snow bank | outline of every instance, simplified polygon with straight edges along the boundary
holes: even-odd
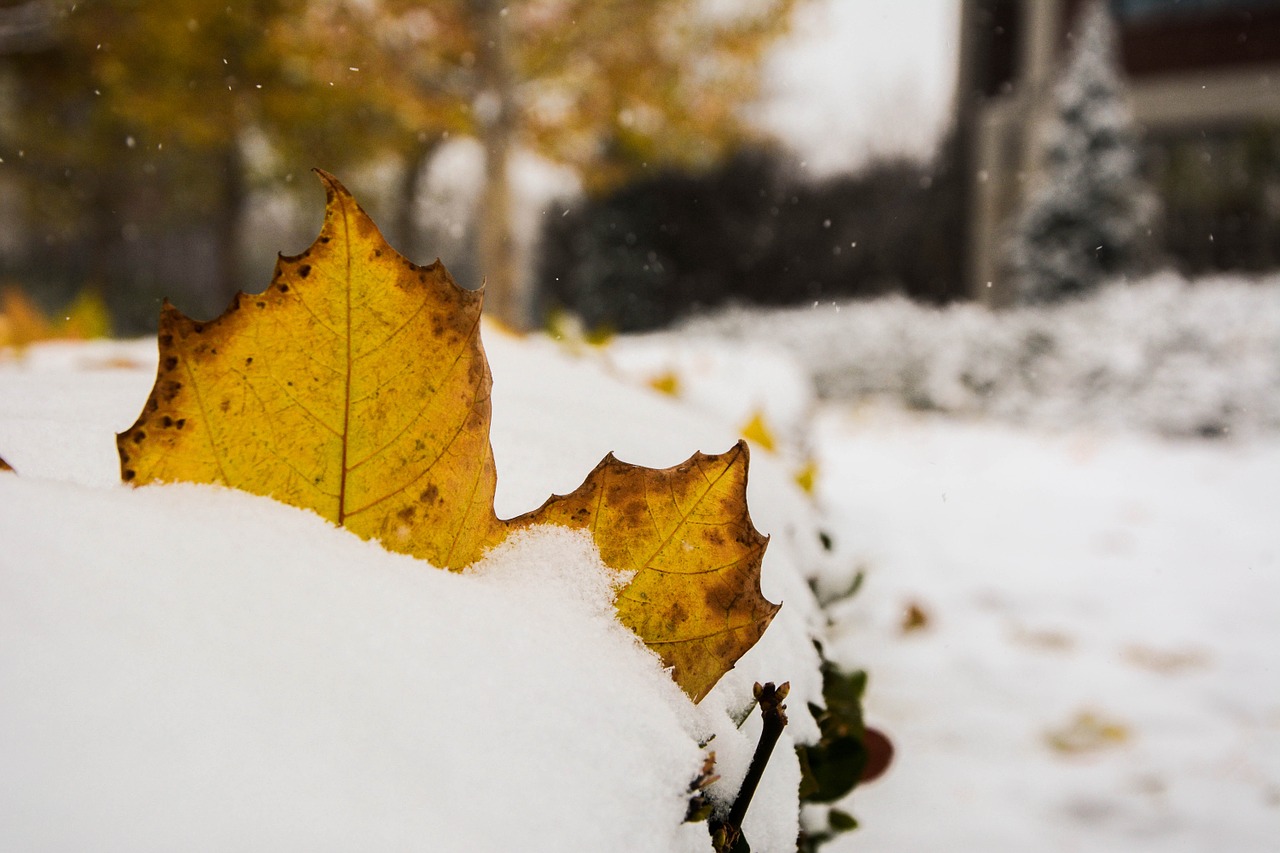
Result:
[[[1107,287],[1089,299],[1056,306],[993,312],[969,303],[936,310],[898,298],[782,311],[737,311],[689,322],[684,332],[743,340],[764,339],[786,347],[806,367],[822,397],[846,399],[885,395],[910,407],[1040,426],[1126,428],[1173,436],[1248,435],[1280,431],[1280,278],[1254,282],[1224,277],[1188,282],[1168,273],[1132,285]]]
[[[688,790],[712,734],[722,780],[712,793],[730,802],[749,762],[759,725],[754,717],[739,731],[730,718],[748,705],[753,681],[792,681],[791,726],[775,754],[745,826],[754,850],[793,850],[797,824],[795,741],[817,736],[805,704],[821,696],[812,638],[820,619],[800,571],[819,544],[811,506],[767,455],[752,459],[749,498],[756,527],[772,535],[762,580],[766,596],[785,605],[763,639],[698,707],[691,704],[646,650],[611,617],[611,578],[587,540],[564,531],[540,530],[506,543],[466,576],[445,573],[351,536],[306,512],[231,490],[184,485],[131,489],[119,485],[112,433],[132,423],[154,377],[154,343],[47,344],[0,364],[0,452],[22,475],[0,477],[0,665],[0,838],[23,849],[225,849],[708,850],[706,825],[682,825]],[[575,487],[607,451],[640,465],[671,466],[698,450],[723,451],[737,439],[735,426],[654,393],[625,386],[593,360],[568,358],[551,342],[508,338],[489,330],[486,342],[495,375],[493,440],[499,471],[498,512],[510,516]]]

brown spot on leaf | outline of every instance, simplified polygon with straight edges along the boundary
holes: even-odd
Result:
[[[146,433],[140,430],[133,433],[132,439],[135,444],[139,444],[143,442],[146,438]]]
[[[299,267],[298,272],[299,276],[304,279],[308,277],[310,273],[312,268],[310,264],[305,264]]]
[[[125,469],[122,473],[122,479],[126,482],[132,481],[136,476],[136,472],[132,469]]]
[[[167,371],[171,371],[176,368],[178,361],[177,357],[173,356],[167,356],[164,361],[164,369]]]

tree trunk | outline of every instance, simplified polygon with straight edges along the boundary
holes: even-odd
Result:
[[[405,169],[400,182],[395,219],[395,238],[397,251],[416,263],[425,263],[432,259],[421,256],[421,232],[416,221],[417,205],[425,174],[431,161],[440,147],[441,139],[437,137],[423,141],[415,141],[411,150],[407,151]]]
[[[478,126],[485,154],[485,177],[478,210],[478,259],[486,290],[486,307],[494,316],[518,330],[526,329],[530,324],[528,296],[525,292],[527,280],[519,273],[512,223],[509,171],[509,158],[518,117],[514,93],[514,78],[510,63],[509,34],[501,2],[497,0],[472,0],[472,10],[475,15],[480,35],[477,62],[480,90],[475,107]]]
[[[210,295],[211,308],[219,315],[227,306],[236,292],[242,289],[240,275],[240,228],[246,193],[243,165],[237,141],[233,136],[222,153],[222,189],[213,222],[215,278],[214,283],[214,293]]]

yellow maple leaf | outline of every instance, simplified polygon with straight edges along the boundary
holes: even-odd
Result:
[[[365,537],[447,568],[467,566],[501,538],[492,505],[497,480],[488,436],[490,376],[478,334],[482,295],[458,287],[439,263],[420,268],[395,253],[341,185],[326,175],[328,206],[321,234],[312,246],[297,257],[281,257],[268,290],[256,295],[237,294],[227,312],[209,323],[191,321],[166,301],[159,320],[159,371],[153,392],[135,426],[117,438],[125,481],[141,483],[176,480],[223,484],[309,509]]]
[[[491,376],[480,338],[481,292],[460,289],[439,262],[419,268],[390,248],[367,215],[334,177],[317,170],[326,186],[326,217],[317,242],[297,257],[280,257],[271,285],[261,295],[238,294],[225,314],[207,323],[192,321],[166,302],[161,311],[157,381],[137,423],[117,437],[123,480],[138,485],[172,480],[222,484],[313,510],[336,524],[443,568],[463,570],[517,528],[546,523],[588,529],[610,568],[636,573],[616,598],[619,615],[671,667],[675,680],[696,702],[755,643],[777,611],[759,592],[760,567],[766,541],[751,524],[745,501],[747,454],[743,444],[719,456],[696,455],[683,465],[655,472],[606,458],[576,491],[512,521],[499,520],[492,509],[497,477],[489,441]]]

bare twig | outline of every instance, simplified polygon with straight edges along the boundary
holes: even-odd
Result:
[[[778,739],[787,723],[786,708],[783,703],[789,692],[789,681],[777,687],[770,682],[763,685],[755,683],[754,694],[762,714],[762,731],[746,775],[728,814],[723,820],[713,822],[713,841],[717,853],[730,853],[736,849],[750,849],[738,846],[742,840],[741,827],[748,808]]]

